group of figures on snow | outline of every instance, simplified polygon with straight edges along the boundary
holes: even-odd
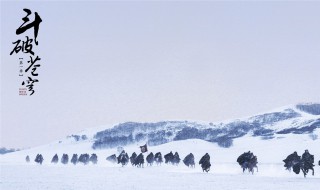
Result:
[[[114,154],[105,159],[113,163],[117,163],[122,165],[123,166],[127,165],[130,162],[132,166],[140,167],[144,167],[144,156],[141,152],[138,156],[134,151],[130,157],[129,157],[127,153],[123,150],[119,155],[118,157]],[[172,153],[172,150],[171,152],[163,156],[161,152],[157,152],[156,154],[153,154],[153,152],[149,153],[146,157],[147,166],[151,166],[154,164],[161,165],[163,162],[163,157],[166,164],[179,165],[179,164],[181,160],[179,155],[178,152]],[[202,166],[203,170],[209,171],[211,165],[210,162],[210,157],[208,153],[203,156],[199,163]],[[183,162],[186,166],[194,168],[195,166],[194,156],[191,152],[182,160]]]
[[[302,157],[298,155],[296,151],[288,156],[287,157],[285,160],[283,160],[285,163],[284,167],[288,170],[290,171],[292,170],[297,174],[299,174],[301,170],[302,171],[304,175],[305,178],[309,170],[312,170],[312,175],[314,175],[314,155],[310,154],[308,150],[304,150],[306,151],[302,154]],[[320,164],[320,159],[319,161],[319,166]]]
[[[120,164],[123,166],[127,165],[129,162],[134,166],[142,168],[144,165],[145,161],[143,153],[140,153],[138,156],[135,152],[129,157],[127,153],[123,149],[122,152],[117,156],[114,154],[105,159],[111,162]],[[166,164],[179,165],[181,160],[178,152],[173,153],[171,152],[163,156],[161,152],[154,154],[151,152],[146,158],[147,165],[151,166],[154,164],[161,165],[163,162],[163,157]],[[91,155],[87,154],[82,154],[78,157],[77,153],[73,155],[70,161],[72,163],[75,165],[78,163],[88,164],[90,162],[93,164],[97,164],[98,158],[96,154]],[[210,157],[208,153],[207,153],[200,159],[199,163],[204,171],[209,172],[211,165],[210,161]],[[195,161],[194,156],[191,152],[182,160],[185,165],[194,169],[195,165]],[[60,160],[61,164],[69,164],[69,158],[68,154],[63,154]],[[44,160],[42,154],[37,154],[35,161],[37,163],[42,164]],[[57,164],[59,162],[59,158],[57,154],[52,157],[51,163]],[[26,162],[30,162],[30,157],[26,155]]]
[[[81,154],[78,158],[78,154],[73,154],[72,159],[71,157],[70,162],[74,164],[75,165],[78,163],[82,163],[85,165],[86,165],[90,162],[93,164],[97,164],[98,160],[98,158],[96,154],[91,154],[91,157],[89,154],[85,153],[86,154]],[[68,154],[63,154],[60,161],[61,161],[62,164],[68,164],[69,162],[69,158]],[[36,159],[35,157],[35,162],[42,164],[44,160],[43,156],[41,154],[37,154]],[[59,158],[57,154],[55,154],[50,162],[56,164],[59,162]],[[26,158],[26,162],[30,162],[30,158],[28,155]]]
[[[300,157],[296,152],[289,155],[283,162],[285,163],[284,167],[289,171],[293,170],[297,174],[299,174],[301,170],[305,178],[310,169],[312,171],[312,175],[314,175],[314,155],[310,154],[307,149]],[[130,162],[132,166],[138,167],[140,168],[144,167],[145,160],[143,152],[137,155],[134,151],[130,157],[123,149],[117,157],[116,154],[107,157],[106,160],[111,162],[120,164],[123,166],[127,165]],[[146,156],[146,162],[147,166],[152,166],[153,164],[160,165],[163,163],[163,157],[166,164],[179,165],[181,160],[177,151],[173,155],[172,151],[162,156],[162,152],[157,152],[156,154],[150,153]],[[255,167],[258,172],[258,163],[257,156],[252,153],[253,152],[248,151],[240,155],[237,159],[237,161],[241,167],[244,173],[247,170],[253,174]],[[91,154],[91,156],[86,153],[85,154],[81,154],[78,158],[78,154],[73,154],[70,162],[75,165],[78,163],[82,163],[85,165],[90,162],[93,164],[97,164],[98,158],[96,154]],[[204,173],[205,172],[209,172],[211,165],[210,160],[210,156],[207,152],[200,160],[199,163]],[[188,167],[195,168],[195,159],[194,154],[190,153],[182,160],[184,164]],[[68,154],[63,154],[60,160],[61,164],[68,164],[69,160]],[[35,162],[42,164],[43,160],[44,160],[42,155],[38,154],[35,159]],[[59,162],[59,158],[57,154],[55,154],[50,162],[55,164]],[[30,162],[29,156],[27,156],[25,161]],[[320,159],[319,164],[320,166]]]
[[[288,156],[282,161],[286,164],[284,166],[287,170],[291,171],[291,168],[297,174],[299,174],[301,170],[302,171],[305,178],[310,169],[311,171],[312,169],[312,175],[314,175],[314,155],[310,154],[308,150],[304,150],[306,151],[302,154],[302,157],[298,155],[296,151]],[[257,162],[258,164],[257,157],[253,153],[249,151],[242,154],[238,157],[237,161],[242,168],[244,173],[246,169],[253,174],[254,172],[254,168],[256,168],[258,172]],[[320,165],[320,159],[319,161],[319,167]]]

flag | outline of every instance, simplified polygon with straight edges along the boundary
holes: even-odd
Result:
[[[142,153],[144,153],[148,151],[146,143],[145,145],[141,146],[140,147]]]

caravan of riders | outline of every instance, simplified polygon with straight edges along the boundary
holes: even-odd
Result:
[[[123,148],[117,157],[116,154],[114,154],[107,157],[106,160],[110,162],[115,163],[121,164],[122,168],[130,162],[133,167],[143,168],[145,161],[144,157],[144,153],[146,153],[146,166],[152,166],[155,164],[158,166],[163,163],[178,166],[181,160],[180,156],[178,152],[172,153],[172,151],[162,156],[162,153],[160,152],[155,153],[151,152],[147,154],[148,150],[146,145],[141,147],[141,153],[138,154],[133,152],[130,158]],[[308,150],[304,150],[306,151],[300,157],[296,151],[289,155],[283,160],[285,169],[292,172],[292,169],[294,173],[299,174],[301,170],[305,178],[310,170],[312,171],[312,175],[314,175],[314,155],[310,154]],[[252,153],[254,152],[248,151],[240,155],[236,160],[242,169],[243,172],[247,171],[253,174],[256,168],[257,173],[258,171],[258,161],[257,156]],[[78,158],[78,154],[74,154],[71,159],[70,162],[74,164],[81,163],[87,164],[91,162],[96,165],[98,161],[96,153],[91,155],[88,154],[81,154]],[[210,159],[210,155],[206,152],[199,161],[199,165],[201,166],[203,172],[209,172],[211,166]],[[187,167],[191,168],[195,168],[195,158],[193,154],[189,153],[182,161]],[[63,154],[61,158],[61,163],[67,164],[69,159],[67,154]],[[42,164],[43,160],[44,160],[42,155],[38,154],[35,159],[35,162]],[[51,161],[51,163],[57,164],[59,160],[58,156],[59,155],[55,154]],[[30,162],[30,158],[28,155],[26,158],[26,162]],[[320,159],[319,164],[320,166]]]

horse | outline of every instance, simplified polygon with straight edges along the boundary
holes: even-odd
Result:
[[[302,171],[304,175],[305,178],[308,173],[310,169],[311,171],[312,169],[312,175],[314,175],[314,167],[313,169],[314,165],[312,163],[302,160],[301,160],[300,164],[300,168]],[[312,159],[314,159],[314,157],[315,156],[311,155]]]
[[[77,164],[78,160],[78,155],[77,154],[73,154],[73,155],[71,159],[71,164],[72,162],[75,166]]]
[[[244,174],[245,170],[247,170],[253,174],[254,172],[254,168],[257,168],[257,173],[258,171],[257,160],[257,156],[256,156],[252,153],[249,151],[247,152],[246,152],[242,154],[238,157],[237,161],[241,167],[243,171]]]
[[[283,160],[285,163],[284,168],[285,166],[287,170],[291,171],[291,167],[293,169],[294,173],[299,174],[301,170],[306,178],[307,173],[308,175],[309,170],[313,170],[312,175],[314,175],[314,164],[313,166],[314,161],[314,157],[313,155],[309,155],[309,156],[307,159],[304,155],[302,159],[300,155],[299,157],[295,151],[294,153],[290,155],[284,160]]]
[[[136,158],[134,162],[134,165],[141,168],[142,167],[143,169],[144,165],[144,157],[142,153],[140,153]]]
[[[178,152],[175,152],[172,162],[172,164],[177,165],[179,164],[181,159],[180,158]]]
[[[210,161],[210,157],[208,153],[207,153],[200,159],[199,164],[201,165],[203,172],[207,172],[207,174],[209,170],[210,171],[211,164]]]
[[[116,163],[117,162],[117,158],[115,154],[112,155],[106,158],[106,160],[111,161],[109,162]]]
[[[169,163],[173,164],[174,156],[172,152],[171,150],[171,152],[167,154],[164,156],[165,160],[166,165],[167,164]]]
[[[127,153],[125,153],[124,149],[118,157],[117,156],[118,164],[120,164],[121,162],[122,167],[126,165],[127,165],[127,164],[129,161],[129,157]]]
[[[257,158],[255,155],[253,158],[248,161],[244,162],[242,165],[243,172],[245,172],[246,169],[253,174],[254,174],[254,168],[256,168],[258,173],[258,167],[257,165],[258,161],[257,163]]]
[[[155,154],[154,159],[158,166],[160,163],[160,166],[163,161],[161,152],[159,152]]]
[[[151,152],[146,158],[147,162],[147,166],[149,164],[151,167],[154,161],[154,154]]]
[[[194,168],[195,166],[194,155],[191,153],[187,155],[183,160],[184,164],[188,167]]]
[[[85,153],[86,154],[81,154],[79,157],[78,162],[80,162],[86,165],[87,164],[89,163],[89,154]]]
[[[136,160],[137,154],[134,152],[133,152],[130,158],[130,163],[131,161],[132,166],[134,166],[135,158]]]

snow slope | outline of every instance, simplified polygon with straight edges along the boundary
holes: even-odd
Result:
[[[101,126],[97,128],[90,128],[82,131],[75,135],[81,137],[77,140],[71,135],[66,138],[52,142],[52,143],[0,156],[2,163],[25,163],[25,155],[29,155],[32,160],[36,154],[41,153],[45,159],[45,163],[50,162],[53,155],[57,153],[59,155],[66,153],[71,154],[75,153],[79,154],[84,153],[97,153],[100,158],[104,158],[109,155],[116,153],[117,155],[116,147],[104,149],[93,149],[92,146],[97,140],[96,134],[101,133],[108,135],[117,136],[120,127],[123,134],[130,134],[137,133],[137,129],[146,133],[152,133],[149,128],[153,126],[155,131],[172,129],[173,135],[177,136],[187,128],[192,128],[209,132],[218,128],[220,132],[215,136],[230,135],[232,140],[232,145],[228,148],[224,148],[215,143],[209,142],[205,139],[192,138],[192,135],[188,134],[181,140],[173,139],[167,143],[163,143],[156,146],[149,146],[149,150],[156,152],[160,151],[164,153],[171,151],[178,151],[182,156],[192,152],[196,156],[200,156],[207,152],[213,155],[214,162],[234,162],[239,154],[249,150],[253,151],[258,157],[260,163],[282,163],[282,158],[296,150],[301,153],[306,149],[316,154],[316,157],[320,155],[319,141],[320,137],[320,125],[316,122],[320,119],[320,115],[309,114],[311,113],[317,114],[320,109],[320,104],[297,104],[276,109],[269,112],[258,114],[255,116],[221,122],[211,123],[206,125],[205,122],[191,122],[183,121],[151,123],[144,123],[142,128],[138,123],[126,125],[124,124]],[[123,147],[130,153],[139,151],[139,146],[151,141],[150,138],[138,141],[133,141]],[[260,133],[255,130],[251,130],[250,127],[257,129],[257,125],[249,126],[237,125],[237,123],[244,123],[255,123],[259,122],[261,127],[259,127]],[[295,132],[311,124],[317,124],[312,128],[306,130]],[[263,135],[263,132],[267,129],[273,130]],[[84,134],[86,139],[80,139]],[[227,133],[232,131],[232,135]],[[303,110],[307,109],[308,113]],[[242,129],[249,129],[244,131]]]
[[[320,112],[320,104],[298,104],[284,107],[268,112],[245,118],[231,120],[220,122],[210,122],[182,121],[164,121],[153,123],[147,123],[131,122],[121,123],[109,129],[98,131],[94,136],[92,148],[96,149],[113,148],[119,146],[125,146],[130,144],[147,142],[151,146],[167,143],[173,141],[191,139],[196,138],[216,143],[223,147],[230,147],[235,139],[246,135],[259,136],[265,139],[275,138],[275,135],[280,134],[308,134],[313,133],[315,129],[320,128],[320,115],[317,113]]]
[[[178,151],[181,158],[191,152],[195,155],[196,163],[206,152],[210,153],[212,166],[209,173],[203,173],[199,165],[192,169],[187,167],[182,163],[178,166],[168,165],[164,164],[160,166],[146,166],[143,168],[136,168],[129,165],[122,167],[119,165],[108,163],[105,158],[113,153],[117,153],[117,149],[109,149],[94,151],[90,151],[90,143],[78,145],[76,144],[70,144],[66,146],[61,145],[61,150],[48,149],[47,145],[32,149],[5,155],[1,159],[1,189],[11,190],[12,189],[75,189],[79,190],[90,189],[113,189],[117,190],[130,189],[184,189],[188,188],[195,189],[221,189],[226,190],[241,189],[250,190],[289,189],[293,190],[308,189],[316,189],[320,184],[320,166],[315,166],[315,176],[308,175],[305,180],[302,175],[296,175],[285,170],[281,161],[287,155],[295,150],[301,153],[306,148],[319,159],[320,152],[319,149],[320,139],[312,140],[306,135],[298,135],[294,134],[284,138],[279,138],[261,141],[258,137],[244,137],[236,140],[233,147],[229,148],[223,148],[215,144],[201,140],[195,139],[176,141],[153,147],[149,147],[149,151],[166,153],[170,151]],[[75,166],[70,164],[66,165],[59,163],[54,165],[49,162],[56,151],[61,156],[63,152],[71,154],[74,153],[95,152],[98,156],[98,164],[94,165],[90,164],[85,166],[81,164]],[[259,165],[258,163],[259,171],[253,175],[242,172],[236,161],[238,155],[250,149],[258,156]],[[28,164],[24,162],[25,155],[29,154],[33,160],[36,153],[43,153],[45,160],[43,165],[38,165],[33,162]],[[124,148],[131,154],[134,151],[139,152],[138,145],[132,145]]]
[[[86,135],[86,139],[77,141],[72,136],[49,144],[3,155],[0,156],[1,176],[0,189],[78,189],[163,189],[184,189],[188,188],[195,189],[244,189],[248,190],[285,189],[297,190],[302,189],[315,189],[320,186],[320,166],[315,166],[315,176],[308,175],[305,180],[302,174],[298,175],[289,172],[284,169],[282,161],[289,154],[296,150],[300,156],[306,148],[315,156],[316,163],[320,158],[320,129],[317,125],[313,130],[296,133],[291,129],[299,129],[305,126],[305,122],[318,120],[320,115],[315,115],[302,111],[294,106],[290,108],[300,116],[277,120],[279,114],[273,114],[286,112],[288,107],[250,117],[205,125],[203,122],[188,122],[189,126],[197,126],[200,130],[210,127],[214,128],[235,127],[228,124],[240,121],[252,122],[259,120],[264,123],[263,128],[273,129],[272,138],[266,138],[262,135],[254,135],[254,131],[249,130],[243,135],[233,139],[232,147],[226,148],[219,146],[219,144],[200,139],[173,140],[166,143],[148,147],[149,151],[145,156],[150,152],[156,153],[160,151],[163,155],[171,151],[178,151],[181,159],[191,152],[195,155],[196,164],[205,153],[210,153],[212,166],[209,173],[203,173],[199,165],[192,169],[187,167],[181,162],[179,166],[166,165],[158,166],[146,166],[142,168],[136,168],[129,165],[123,167],[109,162],[104,159],[111,154],[118,154],[116,147],[104,149],[93,149],[92,145],[96,140],[95,135],[106,128],[89,129],[76,134],[80,136]],[[60,159],[63,153],[69,154],[94,153],[98,154],[98,165],[85,165],[79,164],[75,166],[71,164],[65,165],[59,163],[55,165],[50,163],[52,158],[57,153]],[[239,155],[248,150],[252,151],[258,158],[259,171],[254,174],[243,173],[236,161]],[[135,141],[123,147],[131,156],[132,152],[140,152],[139,147],[147,141]],[[43,165],[36,164],[33,160],[39,152],[45,157]],[[170,126],[174,130],[181,127],[178,122]],[[32,162],[26,164],[25,159],[28,154]],[[276,133],[288,129],[292,130],[287,133]]]

